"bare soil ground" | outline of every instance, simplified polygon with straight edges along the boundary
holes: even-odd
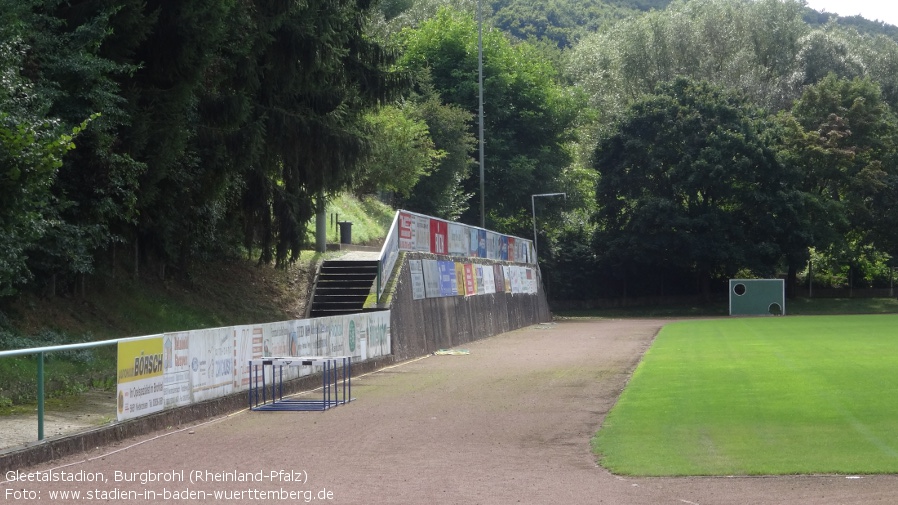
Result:
[[[68,398],[61,402],[52,402],[45,408],[44,423],[44,434],[46,439],[72,434],[112,422],[116,419],[115,391],[92,390],[74,397]],[[36,409],[30,414],[13,414],[0,416],[0,450],[11,450],[37,442],[38,432],[37,414]]]
[[[816,476],[691,478],[631,478],[612,475],[597,464],[589,443],[664,320],[596,320],[561,322],[514,331],[467,345],[470,355],[425,357],[354,379],[352,391],[356,401],[326,412],[242,412],[175,431],[161,432],[114,447],[102,447],[89,453],[21,471],[53,470],[55,475],[96,476],[101,482],[11,482],[8,474],[0,487],[0,496],[22,496],[32,490],[37,501],[51,502],[50,491],[76,491],[107,499],[159,503],[278,503],[322,501],[338,504],[749,504],[851,504],[894,503],[898,487],[896,476]],[[176,500],[172,493],[195,493]]]

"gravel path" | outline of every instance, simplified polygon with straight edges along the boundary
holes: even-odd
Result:
[[[514,331],[464,346],[471,354],[459,356],[429,356],[354,379],[352,388],[356,401],[324,413],[242,412],[177,431],[159,433],[116,447],[104,447],[77,458],[69,458],[22,472],[52,469],[59,475],[101,476],[107,482],[73,483],[7,482],[0,485],[0,493],[32,491],[49,504],[51,491],[89,491],[102,498],[120,498],[130,492],[129,501],[162,503],[288,503],[319,501],[337,504],[719,504],[777,503],[788,504],[894,503],[898,490],[896,476],[800,476],[753,478],[626,478],[612,475],[597,465],[589,442],[664,320],[604,320],[562,322]],[[163,499],[165,492],[194,492],[185,500]],[[181,478],[186,482],[139,482],[147,479]],[[261,482],[243,482],[261,476]],[[232,494],[215,497],[215,491]]]

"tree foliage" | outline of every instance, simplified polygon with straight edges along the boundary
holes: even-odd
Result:
[[[795,218],[788,191],[784,191],[784,174],[770,149],[763,143],[749,106],[707,83],[679,79],[632,105],[612,135],[600,142],[595,167],[601,174],[597,189],[599,229],[596,234],[594,244],[601,257],[623,273],[662,269],[696,272],[707,283],[712,275],[731,275],[743,268],[766,274],[773,273],[782,252],[782,242]]]
[[[804,163],[807,189],[815,194],[824,196],[839,207],[832,214],[844,220],[844,226],[832,228],[841,232],[842,240],[831,244],[817,244],[821,247],[831,245],[844,249],[852,242],[857,248],[878,241],[891,250],[894,241],[887,239],[898,224],[888,209],[898,187],[893,184],[898,171],[894,167],[898,134],[898,120],[883,99],[879,87],[868,79],[850,79],[830,74],[819,83],[808,88],[794,107],[793,114],[804,129],[811,133],[810,149],[815,156]]]
[[[513,45],[500,31],[487,29],[483,35],[485,170],[485,191],[490,225],[509,231],[521,232],[527,229],[527,212],[531,194],[553,190],[559,174],[571,159],[563,144],[570,138],[570,127],[576,115],[577,103],[556,80],[556,71],[531,44],[523,43]],[[434,87],[445,101],[458,105],[475,115],[478,110],[478,61],[477,28],[474,19],[458,12],[445,9],[416,29],[403,32],[403,51],[400,64],[412,72],[429,71]],[[465,191],[470,194],[479,193],[477,178],[469,178],[465,184]],[[475,208],[462,216],[467,222],[478,223],[479,208]]]
[[[543,202],[538,230],[542,258],[565,271],[610,279],[625,271],[630,286],[646,285],[651,269],[668,268],[668,279],[745,270],[764,274],[787,268],[790,280],[813,253],[848,260],[859,273],[898,254],[895,108],[898,104],[898,47],[893,26],[815,14],[800,0],[554,0],[538,3],[515,0],[270,1],[266,0],[0,0],[0,248],[0,295],[26,284],[49,295],[123,263],[139,275],[147,265],[188,277],[192,262],[240,252],[282,266],[298,258],[313,211],[333,194],[348,189],[391,193],[397,206],[479,224],[477,12],[483,6],[485,177],[487,226],[528,237],[532,194],[565,191],[569,199]],[[591,282],[570,290],[554,283],[554,291],[584,297]],[[734,245],[712,241],[716,232]],[[117,250],[134,251],[125,262]]]
[[[429,83],[428,77],[419,79],[420,95],[413,95],[416,113],[426,124],[435,148],[439,150],[441,155],[430,173],[418,180],[412,191],[397,202],[400,207],[414,211],[447,219],[456,220],[468,209],[471,195],[465,192],[464,183],[474,172],[476,166],[472,154],[475,150],[476,140],[472,132],[473,115],[459,105],[442,103],[438,94]]]
[[[92,248],[95,244],[91,235],[92,222],[66,223],[62,216],[66,210],[78,204],[58,189],[64,154],[75,148],[74,136],[84,132],[88,121],[97,116],[81,111],[80,120],[68,122],[61,118],[65,113],[57,101],[62,83],[43,77],[58,72],[62,57],[71,56],[67,64],[71,72],[83,72],[85,77],[96,77],[98,71],[89,54],[78,56],[66,47],[80,40],[94,40],[91,34],[75,33],[68,37],[61,33],[39,31],[50,20],[33,12],[34,3],[5,1],[0,4],[0,111],[0,191],[3,195],[0,204],[0,296],[15,293],[18,285],[32,278],[42,253],[46,252],[58,258],[53,267],[63,267],[76,272],[90,271]],[[91,92],[89,83],[82,83],[81,88]]]
[[[120,242],[134,245],[134,272],[140,262],[168,263],[187,275],[190,263],[217,254],[256,250],[262,262],[286,263],[297,258],[314,203],[347,186],[369,148],[363,118],[368,109],[399,94],[404,82],[388,69],[394,55],[365,35],[372,4],[366,1],[294,2],[188,0],[181,2],[131,0],[23,1],[2,0],[2,85],[0,107],[6,125],[17,126],[5,136],[8,149],[24,150],[30,142],[34,153],[93,116],[91,127],[79,133],[79,148],[63,156],[56,151],[40,171],[40,190],[28,193],[41,210],[44,226],[30,226],[31,240],[16,240],[17,252],[5,255],[4,261],[18,265],[3,279],[18,280],[34,275],[38,284],[91,273]],[[31,214],[21,205],[16,207],[22,219]]]
[[[407,198],[420,179],[431,174],[439,159],[443,157],[444,153],[435,149],[427,124],[410,103],[402,106],[386,106],[368,114],[365,118],[371,131],[370,141],[372,148],[366,163],[366,169],[361,180],[355,184],[356,191],[363,195],[383,191],[395,194],[401,198]]]

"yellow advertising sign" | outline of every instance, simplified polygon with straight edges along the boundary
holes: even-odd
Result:
[[[164,407],[164,367],[163,338],[161,335],[118,343],[117,376],[118,380],[117,409],[117,419],[122,420],[159,411]]]
[[[465,271],[463,263],[456,262],[455,265],[457,290],[457,294],[461,296],[465,296]]]

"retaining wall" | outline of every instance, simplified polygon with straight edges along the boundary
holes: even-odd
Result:
[[[149,415],[101,426],[90,430],[74,434],[48,438],[40,442],[36,441],[24,447],[13,448],[0,452],[0,476],[5,475],[7,471],[19,470],[51,460],[75,454],[86,453],[98,447],[154,432],[175,430],[199,423],[204,420],[237,412],[248,407],[248,392],[242,392],[200,402],[187,406],[169,409]],[[315,374],[284,382],[284,394],[286,395],[321,387],[321,374]],[[385,356],[352,365],[352,375],[357,376],[393,364],[394,360],[392,356]]]
[[[437,350],[453,347],[477,340],[542,322],[550,322],[552,317],[540,278],[536,294],[523,294],[499,293],[465,296],[413,299],[410,273],[408,263],[409,259],[453,259],[430,254],[408,252],[398,264],[390,307],[393,357],[398,361],[409,359],[432,353]],[[474,263],[492,265],[503,262],[473,259]]]
[[[520,294],[502,293],[434,298],[413,299],[408,259],[436,259],[435,254],[405,253],[399,262],[389,289],[391,315],[392,355],[353,364],[354,376],[405,360],[429,354],[439,349],[449,348],[542,322],[551,321],[551,314],[540,278],[536,294]],[[9,470],[17,470],[61,457],[87,452],[98,447],[156,431],[177,429],[198,421],[235,412],[247,407],[247,392],[241,392],[188,406],[165,410],[161,412],[96,428],[88,431],[32,443],[25,447],[0,452],[0,476]],[[285,395],[320,386],[320,373],[285,382]],[[475,263],[490,265],[506,262],[473,259]]]

